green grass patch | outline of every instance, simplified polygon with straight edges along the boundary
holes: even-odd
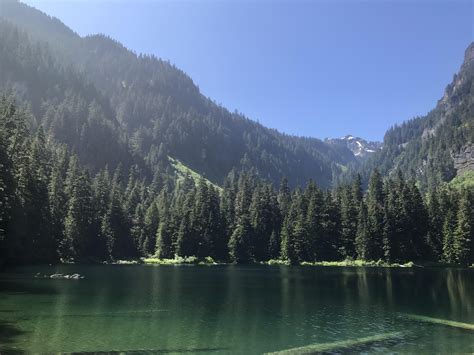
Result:
[[[120,265],[135,265],[140,264],[143,262],[139,259],[134,259],[130,260],[117,260],[110,262],[105,263],[107,264]]]
[[[410,319],[418,321],[436,324],[444,325],[446,326],[458,328],[470,330],[474,331],[474,324],[460,322],[430,317],[411,314],[404,314],[403,316]]]
[[[166,265],[179,265],[183,264],[194,265],[217,265],[213,258],[209,256],[201,259],[194,256],[185,257],[175,256],[175,258],[171,259],[147,258],[142,258],[143,264]]]
[[[403,337],[404,332],[390,332],[371,336],[354,339],[345,340],[329,343],[325,343],[315,344],[269,353],[268,354],[282,355],[291,354],[310,354],[324,352],[330,352],[338,350],[346,349],[350,349],[358,346],[365,345],[370,343],[379,342]]]
[[[449,186],[456,189],[470,188],[474,188],[474,171],[468,171],[463,174],[458,176],[457,176],[448,183],[448,187]]]
[[[332,261],[310,262],[304,262],[300,265],[319,266],[331,266],[354,267],[403,267],[410,268],[416,265],[412,262],[408,262],[404,264],[394,263],[388,263],[384,261],[380,260],[376,261],[356,260],[345,260],[341,261]]]
[[[343,173],[347,172],[348,171],[348,167],[342,164],[338,163],[335,164],[340,168]]]
[[[175,256],[174,258],[166,259],[161,259],[153,257],[144,258],[129,260],[118,260],[110,262],[104,262],[104,264],[127,265],[145,264],[168,265],[177,265],[181,264],[196,265],[229,265],[233,263],[215,261],[212,257],[198,258],[194,256],[185,257]],[[381,260],[377,261],[353,260],[344,260],[342,261],[331,261],[309,262],[303,262],[298,265],[303,266],[314,266],[337,267],[391,267],[410,268],[420,266],[412,262],[408,262],[404,264],[392,263],[388,263]],[[271,259],[271,260],[259,262],[255,262],[255,264],[262,265],[283,265],[288,266],[292,265],[289,261],[280,259]],[[422,265],[424,266],[439,266],[439,267],[454,266],[449,264]]]
[[[271,259],[265,262],[261,262],[261,264],[268,265],[289,265],[291,264],[287,261],[279,259]]]
[[[168,155],[168,159],[170,163],[174,169],[176,173],[178,181],[179,182],[183,181],[186,175],[189,175],[194,181],[196,185],[200,179],[204,177],[203,176],[185,165],[180,161],[176,159],[169,156]],[[209,180],[205,178],[204,178],[207,183],[211,185],[215,188],[220,192],[222,191],[222,188]]]
[[[356,260],[344,260],[342,261],[330,261],[308,262],[303,262],[299,265],[306,266],[319,266],[342,267],[404,267],[408,268],[416,266],[413,262],[408,262],[404,264],[392,263],[388,263],[381,260],[376,261]],[[267,265],[291,265],[288,261],[277,259],[273,259],[263,263]]]

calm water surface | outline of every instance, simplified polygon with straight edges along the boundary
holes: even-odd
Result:
[[[400,352],[433,353],[474,352],[474,331],[417,321],[407,318],[404,314],[414,314],[474,324],[474,270],[452,269],[399,269],[265,266],[90,266],[64,265],[60,266],[17,268],[0,274],[0,351],[74,352],[127,351],[166,353],[227,353],[256,354],[321,343],[327,343],[401,331],[402,337],[342,350],[346,352]],[[79,273],[87,277],[82,280],[50,279],[35,278],[35,273],[48,274],[57,273]]]

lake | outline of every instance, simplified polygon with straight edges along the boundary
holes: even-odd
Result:
[[[168,353],[227,353],[256,354],[324,343],[326,352],[448,352],[474,352],[474,331],[411,318],[414,315],[474,324],[474,269],[468,269],[307,267],[287,266],[226,266],[78,265],[15,268],[0,274],[0,351],[71,352],[105,352],[118,351]],[[79,273],[86,278],[79,280],[35,278],[36,273],[49,275],[55,273]],[[347,340],[351,341],[344,349],[333,343]]]

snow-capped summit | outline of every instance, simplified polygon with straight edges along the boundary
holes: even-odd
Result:
[[[351,150],[355,157],[362,158],[366,157],[371,154],[382,148],[382,143],[380,142],[368,141],[359,137],[355,137],[351,135],[347,135],[340,138],[336,138],[326,139],[326,143],[337,145],[344,146]]]

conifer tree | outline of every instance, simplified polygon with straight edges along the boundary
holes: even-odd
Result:
[[[340,202],[341,224],[341,244],[340,253],[345,258],[355,258],[355,242],[357,231],[358,206],[360,205],[360,201],[357,201],[352,191],[349,187],[343,187]]]
[[[156,250],[155,254],[158,258],[163,259],[168,259],[173,257],[172,238],[173,231],[171,226],[170,217],[165,215],[160,221],[156,236]]]
[[[269,258],[273,260],[278,258],[280,255],[280,250],[281,242],[279,236],[279,232],[273,230],[270,236],[269,245],[269,253],[268,251]]]
[[[360,206],[361,201],[362,203],[363,196],[362,179],[360,174],[358,173],[355,178],[352,184],[352,197],[355,203],[356,207]]]
[[[270,258],[269,253],[269,243],[272,232],[277,228],[278,218],[275,202],[276,202],[273,191],[270,185],[266,184],[259,184],[254,191],[250,208],[250,214],[251,222],[254,233],[253,247],[256,260],[267,260]]]
[[[82,172],[75,178],[71,188],[71,196],[68,202],[67,215],[65,221],[65,236],[61,248],[61,255],[63,259],[70,260],[87,260],[89,256],[94,255],[92,248],[94,238],[96,238],[98,232],[96,226],[95,213],[92,198],[93,198],[90,178],[86,172]]]
[[[288,213],[291,206],[291,195],[290,190],[288,184],[288,179],[285,177],[281,180],[278,195],[278,201],[280,208],[282,218],[284,219]]]
[[[48,185],[48,197],[51,220],[51,235],[54,240],[55,247],[54,248],[56,251],[58,245],[60,244],[64,237],[64,222],[66,215],[66,211],[64,207],[67,205],[67,198],[64,191],[64,182],[60,166],[55,165],[52,171],[50,181]]]
[[[396,255],[396,251],[394,249],[395,245],[394,245],[397,233],[397,224],[395,220],[397,199],[397,196],[394,185],[392,180],[387,179],[384,184],[384,193],[385,199],[384,203],[383,232],[383,257],[386,262],[394,262],[394,255]]]
[[[293,264],[311,260],[311,257],[308,252],[307,247],[307,231],[304,218],[304,211],[299,211],[298,209],[296,219],[294,222],[292,233],[292,237],[290,240],[290,245],[291,251],[288,258],[289,262]]]
[[[377,260],[383,258],[383,251],[382,247],[383,241],[383,219],[384,217],[383,212],[384,202],[382,178],[378,170],[376,168],[370,177],[367,195],[367,236],[366,251],[363,253],[368,260]]]
[[[50,210],[48,202],[48,181],[50,173],[50,157],[46,145],[46,139],[41,125],[37,131],[34,138],[31,143],[29,162],[28,167],[22,171],[27,175],[23,180],[27,183],[23,192],[24,202],[23,208],[26,218],[25,222],[27,226],[27,237],[30,242],[31,253],[28,259],[34,262],[46,260],[48,261],[56,259],[55,241],[51,229],[52,224]],[[23,251],[27,254],[30,251],[28,247]]]
[[[173,243],[174,228],[173,223],[173,217],[171,213],[170,206],[170,196],[164,188],[160,194],[157,205],[159,208],[158,212],[159,214],[159,224],[156,233],[155,251],[155,255],[159,258],[173,258],[175,250]]]
[[[413,179],[407,186],[407,202],[406,200],[407,208],[407,223],[405,233],[411,238],[409,245],[413,247],[411,253],[405,253],[405,260],[426,260],[429,256],[428,247],[426,241],[428,229],[428,214],[421,194]]]
[[[384,208],[383,231],[383,250],[385,260],[395,262],[402,262],[408,260],[413,260],[413,257],[407,258],[407,248],[411,254],[414,249],[412,242],[410,227],[410,219],[407,214],[410,209],[410,205],[407,200],[410,195],[403,176],[399,173],[395,180],[388,180],[385,188],[386,194],[386,199]]]
[[[455,235],[455,231],[457,226],[456,215],[456,211],[453,209],[449,209],[446,213],[446,215],[443,226],[443,261],[449,263],[456,263]]]
[[[334,200],[330,191],[326,191],[324,194],[323,207],[321,218],[322,224],[322,244],[320,247],[322,260],[336,260],[339,258],[338,251],[340,248],[340,215],[339,213],[340,209],[335,200]]]
[[[145,211],[143,203],[140,202],[136,207],[133,215],[131,218],[131,223],[130,234],[132,238],[134,243],[134,247],[142,256],[147,255],[143,247],[144,243],[145,236],[144,232],[145,228],[145,221],[144,223],[145,215]]]
[[[192,216],[193,231],[198,239],[196,245],[196,257],[202,258],[211,255],[211,250],[213,250],[213,238],[210,223],[214,222],[210,216],[210,197],[209,188],[206,181],[201,177],[198,183],[194,208]]]
[[[252,235],[252,228],[250,222],[250,218],[248,214],[244,213],[239,216],[238,221],[234,230],[229,240],[228,244],[230,260],[236,263],[247,263],[251,261],[252,257],[249,246],[250,246]]]
[[[443,225],[443,212],[441,209],[439,198],[440,193],[438,188],[432,188],[428,193],[427,198],[428,224],[427,239],[427,243],[430,253],[429,259],[433,261],[437,261],[441,260],[443,252],[443,237],[442,233]]]
[[[229,254],[230,257],[233,262],[242,263],[248,262],[252,260],[254,251],[252,247],[253,231],[251,224],[250,215],[249,211],[251,202],[251,182],[249,174],[244,172],[239,176],[238,188],[235,201],[235,215],[234,230],[228,242]]]
[[[322,260],[321,246],[323,242],[323,228],[322,223],[323,203],[323,195],[320,189],[311,181],[308,185],[305,192],[307,203],[307,209],[305,221],[307,230],[308,240],[308,257],[309,261]]]
[[[121,177],[122,175],[121,168],[120,166],[116,169],[111,185],[109,203],[103,222],[108,230],[106,238],[108,253],[111,258],[116,260],[134,256],[136,251],[134,249],[132,240],[131,240],[129,231],[130,227],[126,218],[126,214],[123,208],[123,200],[121,184]]]
[[[292,219],[288,213],[283,222],[281,230],[280,241],[281,245],[280,246],[280,259],[284,261],[292,262],[296,262],[296,257],[294,251],[294,247],[293,238],[294,240],[293,232],[293,228]]]
[[[222,227],[222,219],[220,213],[220,204],[219,206],[220,199],[219,192],[214,186],[210,185],[208,191],[208,201],[207,205],[209,206],[208,217],[208,231],[210,238],[210,248],[208,256],[222,260],[225,256],[226,251],[227,247],[227,240],[223,237],[224,231]]]
[[[148,207],[145,214],[144,223],[144,235],[141,247],[145,255],[150,255],[154,254],[156,247],[155,248],[156,233],[158,229],[159,225],[160,218],[159,217],[159,213],[157,205],[157,201],[152,201]]]
[[[194,231],[193,218],[194,217],[193,213],[195,201],[195,190],[191,189],[186,195],[184,200],[183,200],[180,208],[181,214],[181,220],[179,226],[177,238],[176,251],[177,255],[184,257],[191,256],[195,255],[196,251],[197,238]]]
[[[0,137],[0,242],[5,238],[5,232],[7,224],[10,219],[11,210],[11,205],[13,193],[13,179],[11,175],[11,163],[9,158],[6,153],[6,150],[3,137]]]
[[[457,213],[457,221],[453,236],[453,253],[456,262],[463,265],[468,265],[474,262],[474,251],[473,247],[474,233],[474,207],[472,191],[466,190],[461,192],[461,196],[459,202],[459,207]]]
[[[223,230],[223,239],[222,244],[226,246],[225,249],[227,249],[227,244],[234,229],[236,220],[235,217],[235,202],[237,191],[237,179],[236,174],[233,169],[229,174],[224,181],[224,185],[220,199],[220,207],[221,223]]]
[[[287,214],[283,225],[281,239],[281,258],[293,264],[300,262],[306,259],[305,251],[305,243],[307,240],[307,232],[305,224],[305,214],[303,196],[299,188],[297,189],[292,198],[292,202],[289,210]]]
[[[8,254],[10,247],[8,244],[9,223],[10,224],[12,217],[12,210],[15,206],[15,184],[13,174],[13,164],[7,150],[7,138],[4,130],[0,127],[0,256]],[[0,102],[0,115],[2,114],[1,100]],[[0,121],[3,121],[6,117],[0,116]]]
[[[369,243],[370,233],[369,228],[367,208],[365,203],[363,200],[359,209],[357,226],[358,225],[355,243],[355,247],[358,259],[363,260],[369,260]]]

